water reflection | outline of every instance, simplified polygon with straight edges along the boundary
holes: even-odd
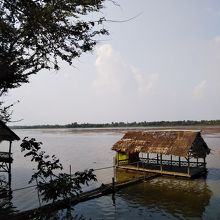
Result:
[[[116,182],[121,183],[121,182],[125,182],[136,178],[140,177],[144,175],[142,172],[133,171],[131,170],[127,170],[118,168],[116,169],[115,170],[115,176]],[[145,174],[146,176],[148,175],[146,174]]]
[[[206,207],[209,203],[212,193],[204,179],[193,180],[189,180],[169,178],[160,177],[156,179],[143,183],[136,185],[130,187],[122,190],[119,194],[120,197],[139,206],[144,206],[149,209],[158,210],[162,212],[168,213],[174,216],[179,217],[181,216],[186,218],[190,217],[194,217],[198,218],[202,217]]]
[[[74,210],[72,213],[76,219],[127,219],[172,219],[205,219],[211,215],[207,211],[208,207],[213,206],[210,203],[213,194],[208,185],[206,179],[202,179],[192,180],[172,178],[162,177],[158,177],[158,178],[142,183],[132,185],[119,191],[115,195],[108,195],[89,201],[74,206]],[[133,172],[121,170],[117,170],[116,175],[118,181],[123,181],[128,180],[139,174]],[[216,217],[216,211],[214,211],[214,217]]]

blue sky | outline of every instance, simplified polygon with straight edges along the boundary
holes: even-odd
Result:
[[[140,15],[127,22],[107,22],[104,26],[110,30],[110,36],[100,38],[99,42],[93,53],[86,54],[74,62],[74,68],[62,63],[60,72],[50,71],[43,71],[31,78],[30,83],[10,92],[6,99],[8,103],[18,100],[22,101],[15,106],[13,120],[23,119],[19,124],[62,124],[74,122],[84,123],[82,122],[100,123],[116,121],[123,121],[127,122],[136,121],[183,120],[220,119],[220,104],[219,100],[220,90],[220,1],[204,0],[185,1],[171,0],[121,0],[119,8],[108,1],[102,15],[110,20],[121,21]]]

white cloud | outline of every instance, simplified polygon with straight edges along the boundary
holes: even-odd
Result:
[[[204,94],[204,92],[207,86],[207,82],[208,81],[204,80],[202,81],[194,87],[193,92],[192,92],[194,97],[199,98],[201,98]]]
[[[126,92],[134,93],[138,93],[144,95],[148,95],[152,93],[155,83],[158,79],[159,75],[157,74],[149,74],[143,73],[136,67],[128,64],[124,61],[119,52],[113,49],[110,44],[104,44],[96,49],[96,53],[97,57],[95,63],[96,70],[97,74],[96,78],[92,84],[94,89],[102,93],[104,92],[113,93],[128,93]]]
[[[214,39],[214,42],[218,44],[220,44],[220,36],[216,36]]]
[[[146,76],[139,71],[136,67],[132,67],[132,71],[134,75],[135,81],[136,79],[137,86],[139,93],[145,95],[149,95],[152,91],[155,83],[158,79],[159,78],[159,74],[151,74]]]
[[[121,89],[122,79],[121,81],[122,74],[125,70],[126,68],[120,54],[113,50],[112,46],[109,44],[104,44],[96,49],[96,54],[97,58],[96,59],[95,64],[97,75],[96,79],[93,82],[93,89],[94,87],[97,91],[106,92],[117,92]]]

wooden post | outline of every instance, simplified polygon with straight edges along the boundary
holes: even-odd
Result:
[[[117,182],[117,176],[116,167],[114,165],[113,169],[114,177],[116,180]]]
[[[187,159],[188,163],[188,176],[190,173],[190,159],[188,155]]]
[[[112,198],[113,204],[115,207],[115,179],[116,178],[112,177]]]
[[[149,163],[149,153],[147,153],[147,163]]]
[[[117,166],[117,157],[115,155],[113,158],[113,165],[116,166]]]
[[[171,168],[172,166],[172,154],[171,156]]]
[[[162,173],[162,154],[160,154],[160,169]]]
[[[11,161],[12,163],[11,159],[12,161],[11,153],[12,141],[10,141],[9,146],[9,166],[8,173],[9,187],[11,184]]]
[[[9,163],[8,177],[8,181],[9,191],[10,198],[12,196],[11,183],[11,163]]]
[[[72,175],[71,172],[72,168],[71,170],[71,165],[69,166],[70,172],[70,177]]]
[[[157,165],[159,162],[159,157],[157,153]]]
[[[198,156],[197,158],[197,168],[198,166]]]
[[[181,160],[179,155],[179,168],[181,165]]]
[[[204,157],[204,168],[206,168],[206,157]]]
[[[115,191],[115,179],[116,178],[112,177],[112,186],[113,194]]]
[[[12,141],[10,141],[9,144],[9,157],[11,157],[11,153]]]

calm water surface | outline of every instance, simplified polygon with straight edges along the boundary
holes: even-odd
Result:
[[[220,219],[220,134],[216,134],[202,135],[213,152],[208,156],[207,161],[208,173],[207,177],[195,180],[187,180],[170,178],[164,177],[155,179],[148,182],[137,184],[124,189],[116,193],[114,197],[111,195],[105,196],[76,205],[71,212],[73,219],[172,219]],[[97,168],[111,166],[113,163],[113,158],[114,154],[111,150],[112,145],[124,135],[119,132],[104,132],[100,131],[96,132],[84,132],[68,129],[55,129],[51,130],[47,129],[41,129],[37,130],[16,130],[16,133],[22,138],[27,136],[34,137],[38,140],[44,143],[43,148],[49,154],[56,154],[64,165],[64,169],[68,172],[70,164],[73,171],[82,170],[89,168]],[[19,142],[13,144],[13,149],[14,161],[12,165],[12,189],[19,188],[28,185],[28,181],[33,172],[34,165],[28,159],[23,157],[23,153],[20,152]],[[18,191],[13,192],[12,204],[18,210],[27,210],[38,206],[39,204],[34,187],[26,190]],[[94,187],[101,184],[110,182],[113,175],[113,169],[107,169],[96,172],[99,182],[97,183],[92,183],[90,187]],[[53,214],[59,219],[67,219],[65,210]]]

